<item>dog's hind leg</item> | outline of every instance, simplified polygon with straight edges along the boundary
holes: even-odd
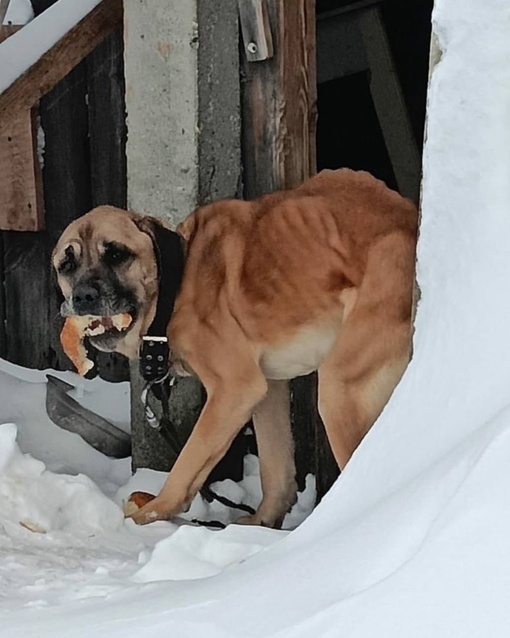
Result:
[[[409,361],[411,341],[411,308],[414,262],[414,246],[405,236],[396,233],[380,240],[373,248],[368,261],[365,278],[360,288],[357,300],[341,328],[331,352],[319,368],[319,409],[337,463],[342,470],[354,451],[377,418],[390,398]]]
[[[296,500],[297,488],[295,476],[294,448],[290,420],[290,399],[288,381],[268,381],[268,391],[264,400],[257,406],[253,415],[253,422],[255,431],[260,462],[260,470],[263,498],[254,516],[246,516],[239,519],[237,523],[260,525],[271,527],[281,527],[285,515]]]
[[[361,366],[357,369],[346,370],[340,355],[338,361],[330,360],[319,369],[319,412],[323,421],[334,456],[340,469],[344,468],[353,453],[384,408],[406,367],[408,360],[407,356],[389,359],[375,368],[365,369]]]

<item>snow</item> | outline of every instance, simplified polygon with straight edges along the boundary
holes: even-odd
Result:
[[[26,611],[59,608],[90,599],[109,599],[112,595],[140,588],[142,584],[164,580],[203,578],[216,574],[266,548],[289,533],[231,525],[224,533],[190,524],[190,520],[233,522],[242,512],[230,509],[216,502],[206,503],[199,495],[177,523],[162,522],[143,528],[123,519],[122,504],[132,491],[141,490],[158,493],[166,477],[165,473],[143,469],[130,476],[130,459],[116,460],[105,457],[90,447],[78,436],[60,429],[50,421],[45,412],[46,371],[28,370],[0,360],[0,441],[0,619],[3,637],[12,623],[26,620]],[[129,430],[129,385],[125,383],[111,385],[99,379],[83,380],[75,374],[50,371],[76,387],[71,393],[81,404]],[[245,459],[244,479],[238,484],[228,480],[212,485],[214,490],[234,500],[257,506],[261,497],[258,459],[250,454]],[[298,501],[284,522],[287,529],[297,526],[312,510],[315,499],[314,477],[308,477],[306,490],[299,494]]]
[[[34,12],[30,0],[10,0],[8,8],[4,18],[3,25],[25,25],[34,18]]]
[[[101,0],[59,0],[35,19],[31,20],[26,26],[0,44],[0,93],[4,92],[14,81],[22,75],[32,66],[57,42],[73,27],[101,2]]]
[[[507,0],[435,0],[434,27],[443,54],[431,77],[424,168],[422,219],[418,256],[418,277],[421,293],[416,322],[413,360],[393,398],[336,483],[311,516],[292,532],[232,526],[222,531],[159,522],[140,529],[120,519],[111,502],[87,479],[53,473],[16,451],[14,426],[7,424],[0,429],[0,493],[7,504],[0,520],[0,619],[3,636],[129,637],[146,633],[195,638],[251,637],[438,638],[507,638],[510,625],[510,542],[510,462],[510,249],[510,66],[510,5]],[[22,410],[11,385],[0,405],[0,421],[18,423],[20,447],[55,468],[59,462],[28,425],[42,404],[35,394],[25,395]],[[142,471],[115,495],[118,504],[127,490],[138,485],[157,487],[162,476]],[[94,480],[100,485],[114,462],[89,456]],[[86,464],[78,455],[68,456],[70,442],[63,435],[61,459]],[[51,483],[59,506],[41,507]],[[253,494],[253,486],[220,485],[240,495]],[[74,499],[83,503],[93,529],[84,520]],[[44,534],[21,526],[20,520],[44,528]],[[247,458],[247,481],[253,480],[253,459]]]

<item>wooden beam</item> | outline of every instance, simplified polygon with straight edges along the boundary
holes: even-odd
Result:
[[[359,13],[359,24],[370,69],[370,90],[400,193],[418,204],[421,178],[421,158],[412,128],[404,98],[393,60],[388,37],[383,24],[381,13],[377,6]]]
[[[275,55],[271,59],[255,64],[245,61],[244,68],[243,115],[244,124],[243,131],[245,195],[250,198],[281,188],[291,188],[316,171],[315,133],[316,129],[315,12],[315,0],[296,0],[292,2],[281,0],[268,0],[268,6],[274,39]]]
[[[56,84],[61,80],[107,36],[122,24],[122,0],[104,0],[86,16],[61,39],[24,74],[19,78],[0,95],[0,134],[12,125],[10,121],[21,111],[28,110],[45,94]]]

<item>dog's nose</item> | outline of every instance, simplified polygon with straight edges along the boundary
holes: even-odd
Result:
[[[80,314],[97,314],[97,306],[100,296],[99,286],[90,284],[83,284],[76,287],[73,293],[73,308],[75,313]]]

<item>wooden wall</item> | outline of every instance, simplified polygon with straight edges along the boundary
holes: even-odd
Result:
[[[58,337],[61,325],[58,296],[50,265],[51,252],[59,235],[69,222],[100,203],[126,206],[125,121],[123,55],[122,33],[114,33],[41,100],[39,107],[40,121],[39,137],[45,148],[42,154],[46,230],[37,233],[5,231],[0,233],[0,356],[25,367],[67,369],[72,367],[61,349]],[[101,376],[113,380],[128,379],[128,369],[125,360],[98,355],[98,366]],[[46,0],[32,0],[36,15],[54,2]]]

